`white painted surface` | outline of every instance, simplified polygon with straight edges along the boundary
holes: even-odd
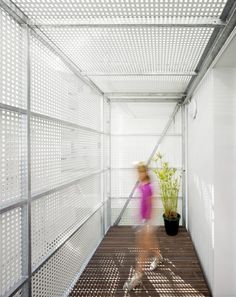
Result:
[[[236,297],[236,221],[235,217],[236,203],[236,68],[219,68],[214,70],[214,119],[215,127],[214,132],[215,142],[215,170],[214,174],[215,186],[215,243],[214,280],[214,297]]]
[[[198,107],[198,113],[195,120],[192,119],[189,112],[188,121],[188,169],[189,229],[203,268],[214,297],[236,297],[236,221],[235,217],[236,203],[236,68],[232,67],[236,62],[228,63],[235,45],[235,39],[225,53],[228,57],[223,55],[216,66],[207,76],[204,80],[194,96]]]
[[[213,219],[214,195],[214,149],[213,144],[214,140],[213,131],[213,74],[211,71],[194,97],[196,101],[198,113],[196,118],[194,121],[189,112],[188,123],[188,207],[189,205],[188,211],[189,215],[188,219],[190,232],[201,262],[203,266],[205,274],[208,280],[210,287],[213,288],[213,270],[214,248],[214,223]],[[189,110],[192,108],[189,105]]]

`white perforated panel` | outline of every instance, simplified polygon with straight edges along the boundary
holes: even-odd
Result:
[[[13,106],[25,108],[26,106],[26,102],[24,94],[25,71],[24,56],[23,50],[24,48],[24,41],[21,27],[5,12],[0,8],[0,51],[1,55],[0,60],[0,69],[1,73],[0,86],[0,102]]]
[[[32,78],[32,90],[31,107],[32,111],[66,121],[84,126],[97,130],[101,130],[101,123],[100,119],[102,96],[99,95],[84,83],[74,74],[67,67],[56,54],[51,51],[33,36],[31,40]]]
[[[11,201],[16,200],[27,197],[27,158],[26,135],[26,120],[25,116],[11,111],[0,109],[0,203],[4,204],[5,203]]]
[[[101,149],[101,137],[98,133],[87,131],[82,129],[74,128],[63,125],[59,122],[49,120],[38,117],[33,117],[31,122],[32,152],[32,191],[35,193],[43,190],[52,188],[66,182],[74,180],[100,169]]]
[[[96,1],[85,0],[81,1],[72,0],[64,1],[48,0],[43,2],[39,0],[33,0],[29,1],[21,0],[14,0],[23,10],[28,16],[39,22],[49,22],[57,21],[61,22],[67,20],[74,20],[83,19],[87,20],[96,19],[112,19],[115,23],[117,18],[145,18],[168,17],[200,17],[202,16],[219,17],[227,0],[217,0],[199,1],[193,0],[183,1],[169,0],[165,1],[145,0],[115,1],[108,0]]]
[[[16,208],[0,215],[0,240],[1,244],[0,255],[0,268],[1,266],[0,274],[0,295],[2,296],[6,293],[21,279],[23,275],[22,268],[22,263],[23,261],[22,256],[23,252],[22,233],[22,208]]]
[[[113,73],[134,73],[163,72],[189,72],[194,71],[213,30],[212,28],[181,28],[173,27],[169,28],[145,27],[136,27],[132,28],[128,27],[108,28],[62,28],[47,28],[43,29],[46,34],[84,71],[92,72]],[[178,83],[186,83],[186,79],[184,76]],[[168,84],[168,79],[166,85]]]
[[[33,277],[33,296],[48,297],[48,296],[53,297],[64,296],[66,289],[67,291],[75,279],[81,268],[98,244],[102,238],[101,217],[101,213],[99,210],[88,222],[65,243],[62,248],[59,249]]]
[[[70,187],[46,196],[33,202],[32,205],[32,243],[33,265],[35,266],[39,263],[62,242],[66,239],[76,226],[78,227],[87,216],[93,212],[94,208],[101,203],[102,196],[101,189],[101,178],[99,174],[92,177],[83,179],[78,183]]]

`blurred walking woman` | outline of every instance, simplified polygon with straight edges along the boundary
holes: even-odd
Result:
[[[142,279],[144,271],[144,267],[147,261],[150,256],[154,256],[153,262],[151,264],[149,269],[152,270],[156,269],[158,265],[162,262],[163,258],[160,252],[157,240],[156,239],[154,226],[152,226],[151,222],[153,218],[153,192],[150,177],[148,173],[148,169],[146,165],[141,162],[137,167],[138,174],[139,180],[140,202],[140,214],[141,228],[137,232],[136,237],[138,250],[139,252],[138,256],[138,260],[136,264],[136,269],[135,273],[131,279],[127,281],[124,285],[124,289],[131,290],[138,286],[142,283]]]

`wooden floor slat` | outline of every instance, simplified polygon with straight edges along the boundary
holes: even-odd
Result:
[[[173,237],[166,235],[164,228],[160,227],[157,231],[160,247],[165,261],[154,271],[149,271],[148,267],[151,263],[147,263],[142,286],[130,292],[123,291],[123,284],[134,272],[137,253],[138,250],[135,244],[135,229],[128,226],[112,227],[108,232],[87,266],[69,296],[74,297],[80,296],[101,297],[120,297],[131,296],[150,297],[154,296],[163,297],[209,297],[211,296],[202,272],[199,262],[189,235],[185,228],[180,227],[179,234]]]

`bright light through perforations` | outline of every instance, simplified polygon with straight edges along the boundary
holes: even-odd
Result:
[[[78,19],[107,18],[131,18],[164,17],[196,17],[194,16],[203,17],[207,16],[214,17],[219,17],[227,0],[217,0],[201,1],[191,0],[187,1],[183,0],[169,0],[165,1],[143,0],[135,0],[129,1],[121,0],[117,1],[105,0],[96,1],[86,0],[81,1],[73,0],[60,0],[62,1],[54,0],[16,0],[15,3],[31,18],[38,21],[49,20]]]
[[[84,71],[93,72],[102,72],[106,73],[113,72],[129,73],[158,72],[163,72],[194,71],[204,49],[211,35],[213,28],[142,28],[138,27],[136,28],[45,28],[44,32]],[[81,44],[80,40],[84,41]]]

